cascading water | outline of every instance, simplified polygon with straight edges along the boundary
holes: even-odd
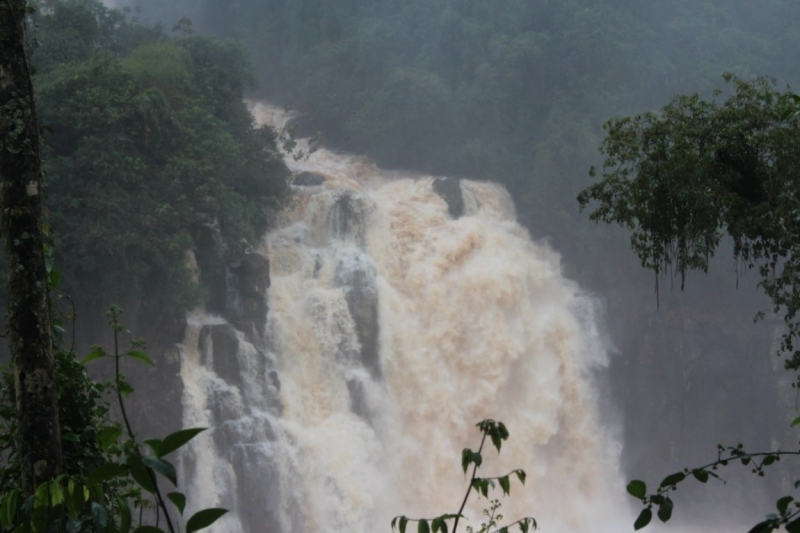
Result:
[[[430,516],[457,511],[467,485],[460,463],[461,449],[478,446],[480,435],[474,424],[487,417],[503,421],[512,433],[499,455],[487,449],[482,474],[489,477],[522,467],[528,474],[526,486],[512,483],[511,497],[500,498],[507,521],[532,514],[546,532],[630,529],[631,513],[623,501],[616,448],[598,424],[597,399],[591,373],[607,360],[594,322],[592,301],[561,274],[558,255],[545,245],[534,243],[517,222],[509,193],[495,184],[382,171],[365,159],[319,150],[306,159],[286,163],[297,173],[295,201],[276,229],[264,237],[257,254],[269,259],[268,276],[259,290],[266,291],[266,324],[233,323],[198,311],[190,317],[182,357],[185,426],[213,426],[182,457],[194,507],[223,506],[233,511],[213,528],[217,531],[275,532],[318,531],[357,533],[388,531],[393,515]],[[280,127],[287,116],[263,104],[252,105],[257,120]],[[486,499],[473,497],[468,512],[477,531]],[[235,291],[230,299],[245,318],[252,306]]]

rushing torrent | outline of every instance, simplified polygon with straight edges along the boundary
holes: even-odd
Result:
[[[430,517],[457,511],[468,484],[460,465],[462,448],[477,448],[481,436],[474,423],[487,418],[503,421],[511,432],[499,455],[487,446],[479,476],[497,476],[520,467],[529,474],[523,487],[512,477],[511,496],[503,497],[499,486],[489,497],[500,499],[506,524],[524,516],[534,516],[546,532],[627,530],[632,522],[618,470],[618,448],[600,427],[592,373],[607,362],[595,323],[592,301],[560,273],[559,256],[546,245],[533,242],[515,220],[513,201],[502,187],[491,183],[383,171],[364,158],[319,150],[301,159],[286,158],[295,176],[296,200],[254,252],[269,259],[266,323],[247,329],[198,310],[190,318],[182,355],[185,426],[213,426],[181,458],[193,507],[223,506],[232,512],[212,528],[216,531],[372,533],[389,530],[393,516]],[[263,104],[251,105],[257,121],[281,128],[288,115]],[[489,500],[472,496],[466,512],[476,532]]]

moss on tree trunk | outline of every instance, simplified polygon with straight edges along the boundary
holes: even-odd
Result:
[[[40,143],[33,94],[31,75],[26,47],[25,20],[27,6],[25,0],[0,0],[0,222],[8,268],[8,339],[14,367],[16,398],[18,413],[18,449],[22,467],[22,488],[29,493],[39,484],[56,476],[61,470],[61,450],[49,309],[48,288],[43,248]]]

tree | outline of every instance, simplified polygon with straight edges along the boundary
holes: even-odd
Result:
[[[605,157],[602,181],[580,192],[578,200],[582,210],[592,202],[599,202],[590,216],[592,220],[619,224],[631,230],[631,246],[645,267],[654,271],[657,283],[662,276],[679,274],[682,288],[687,270],[706,270],[725,233],[734,240],[733,254],[738,267],[757,268],[761,277],[759,285],[772,300],[773,312],[783,314],[787,329],[782,338],[781,352],[789,356],[784,365],[790,370],[800,370],[800,349],[794,348],[800,331],[800,126],[798,107],[800,97],[787,90],[778,91],[773,80],[759,78],[749,83],[726,74],[730,92],[716,91],[711,99],[703,99],[697,94],[676,97],[659,111],[610,120],[603,126],[608,133],[600,148]],[[670,496],[679,484],[691,478],[705,484],[720,467],[740,463],[759,475],[783,457],[800,455],[800,449],[752,452],[740,445],[718,447],[716,460],[666,476],[651,494],[643,481],[633,480],[626,489],[645,506],[633,526],[638,530],[649,524],[656,506],[658,518],[665,522],[671,518],[674,504]],[[800,507],[790,495],[776,501],[777,511],[751,528],[751,533],[763,533],[783,527],[791,533],[800,532]],[[791,425],[800,424],[800,416]]]
[[[46,180],[46,199],[57,250],[69,251],[58,256],[64,289],[73,296],[78,311],[84,318],[78,327],[97,330],[103,309],[112,301],[127,308],[131,325],[155,329],[157,324],[169,323],[206,297],[224,302],[224,265],[236,263],[267,229],[267,210],[277,208],[287,196],[289,171],[281,160],[271,128],[256,128],[243,100],[243,92],[255,82],[246,52],[237,43],[189,34],[168,39],[161,29],[143,26],[96,0],[43,0],[43,9],[33,16],[41,43],[33,54],[36,94],[40,121],[54,133],[45,135],[42,156]],[[193,278],[186,255],[193,250],[202,270],[199,281]]]
[[[590,216],[592,220],[619,224],[631,229],[631,245],[644,267],[654,271],[657,283],[660,277],[678,274],[683,288],[687,270],[706,270],[725,233],[734,239],[733,258],[742,269],[758,268],[761,278],[759,285],[771,299],[775,314],[782,311],[788,331],[783,336],[781,350],[788,355],[787,369],[800,370],[800,350],[793,347],[800,332],[800,173],[800,121],[795,113],[800,98],[787,90],[778,92],[773,81],[761,77],[749,84],[729,74],[724,77],[731,90],[728,94],[716,90],[712,99],[703,99],[697,94],[677,97],[659,111],[610,120],[603,127],[609,133],[600,148],[605,157],[602,181],[582,191],[577,198],[582,209],[594,201],[599,202]]]
[[[8,272],[8,339],[14,367],[16,400],[19,418],[18,443],[22,468],[23,491],[30,493],[40,484],[53,478],[60,472],[62,464],[55,375],[52,346],[47,272],[45,262],[42,208],[40,142],[28,53],[26,47],[26,17],[29,10],[25,0],[4,0],[0,5],[0,132],[0,221]]]

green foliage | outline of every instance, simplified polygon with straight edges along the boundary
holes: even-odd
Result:
[[[682,284],[687,270],[705,270],[725,233],[734,239],[734,259],[748,269],[757,267],[761,277],[760,286],[772,300],[774,313],[783,312],[788,331],[782,337],[781,350],[790,356],[785,365],[790,370],[800,370],[800,350],[793,348],[800,330],[800,257],[800,227],[796,215],[799,198],[800,128],[798,109],[800,98],[788,89],[778,92],[773,81],[759,78],[749,84],[729,74],[724,77],[731,86],[730,92],[715,91],[713,99],[702,99],[698,94],[676,97],[662,110],[608,121],[605,126],[608,135],[600,148],[605,157],[602,181],[581,192],[577,198],[582,208],[595,201],[592,220],[619,224],[631,229],[631,246],[645,267],[660,275],[679,273]],[[784,457],[800,455],[800,451],[747,452],[742,444],[727,447],[719,445],[716,461],[666,476],[651,494],[642,480],[630,481],[626,491],[644,505],[634,524],[635,531],[646,527],[652,520],[654,506],[659,520],[667,523],[672,517],[675,504],[670,495],[688,478],[706,484],[710,478],[721,479],[716,470],[737,462],[763,477],[765,469]],[[783,528],[791,532],[800,531],[800,507],[790,495],[776,501],[777,514],[772,513],[752,528],[750,533],[763,533]]]
[[[591,220],[620,224],[631,229],[631,245],[644,267],[653,270],[657,277],[679,273],[682,287],[687,270],[707,271],[709,258],[714,254],[724,233],[734,240],[734,258],[744,269],[757,267],[761,277],[760,285],[772,301],[774,313],[783,312],[788,331],[783,337],[781,348],[790,358],[786,362],[787,369],[800,369],[800,351],[793,348],[800,329],[800,254],[800,229],[795,210],[800,200],[800,123],[793,114],[797,106],[792,92],[775,90],[774,82],[760,78],[748,84],[732,75],[724,76],[732,89],[727,95],[718,91],[713,99],[703,99],[699,95],[679,96],[658,112],[609,120],[605,126],[608,135],[600,148],[605,157],[602,181],[581,192],[577,198],[582,208],[597,201]]]
[[[255,82],[245,51],[234,43],[190,35],[168,40],[158,30],[145,28],[127,20],[123,14],[90,0],[49,0],[36,16],[41,44],[33,56],[39,68],[36,84],[40,120],[54,133],[45,137],[44,162],[50,218],[58,248],[70,252],[59,258],[67,290],[95,308],[115,300],[132,308],[134,315],[146,311],[152,315],[182,311],[196,304],[207,289],[194,281],[187,265],[187,252],[203,246],[221,263],[234,261],[260,238],[267,226],[267,210],[277,208],[288,193],[288,173],[278,153],[274,132],[256,128],[242,100],[243,92]],[[69,40],[76,51],[61,45]]]
[[[640,480],[632,480],[627,487],[628,494],[641,501],[644,507],[634,523],[635,531],[644,528],[652,521],[653,507],[657,507],[657,516],[663,523],[671,519],[675,503],[670,497],[682,482],[692,478],[704,484],[711,478],[723,481],[717,473],[718,468],[726,467],[730,464],[740,464],[749,468],[753,474],[763,477],[765,473],[764,469],[780,461],[782,457],[795,457],[800,455],[800,450],[761,452],[752,453],[745,450],[741,443],[736,446],[728,446],[718,445],[716,460],[705,465],[693,468],[688,468],[665,477],[654,493],[648,494],[646,484]],[[800,503],[796,502],[794,497],[787,495],[776,500],[777,514],[772,513],[752,528],[749,533],[765,533],[783,528],[791,533],[800,532]],[[796,490],[800,485],[800,480],[794,483]]]
[[[16,418],[12,379],[6,370],[0,388],[0,449],[8,459],[0,469],[0,528],[5,532],[26,533],[62,532],[73,533],[130,533],[134,525],[132,507],[140,510],[135,533],[165,533],[158,525],[160,517],[165,520],[169,533],[177,533],[157,480],[158,474],[177,487],[176,468],[162,457],[181,448],[206,428],[183,429],[160,439],[148,440],[145,447],[137,442],[126,414],[123,394],[131,389],[120,372],[120,361],[125,358],[152,364],[148,357],[135,347],[121,354],[118,350],[118,335],[123,329],[118,320],[120,309],[112,307],[110,317],[115,336],[115,351],[110,355],[97,346],[79,363],[72,352],[57,351],[56,363],[59,391],[59,412],[64,456],[64,473],[54,480],[41,484],[32,495],[26,496],[18,489],[21,470],[17,460],[14,433]],[[114,382],[99,384],[89,379],[84,364],[109,357],[115,360]],[[226,513],[224,509],[211,508],[198,511],[186,522],[186,533],[192,533],[209,526]],[[108,405],[104,402],[105,393],[114,391],[123,415],[123,424],[108,421]],[[182,516],[187,499],[181,492],[171,492],[166,497]],[[141,509],[156,510],[156,526],[143,523]]]
[[[460,519],[464,517],[463,512],[472,491],[487,498],[490,490],[495,488],[499,484],[504,496],[510,495],[510,478],[514,474],[521,484],[525,483],[526,475],[523,470],[517,469],[503,476],[491,477],[477,477],[477,471],[481,467],[483,459],[481,453],[488,436],[499,455],[503,441],[508,440],[509,432],[503,423],[488,419],[475,424],[483,435],[477,452],[467,448],[462,451],[462,465],[465,475],[471,464],[473,468],[465,496],[457,513],[444,514],[434,518],[409,518],[405,516],[397,516],[391,521],[392,531],[396,528],[401,533],[405,533],[409,522],[417,522],[417,533],[448,533],[448,524],[452,522],[452,533],[456,533]],[[510,527],[517,525],[522,533],[527,533],[537,529],[537,521],[531,517],[526,517],[504,526],[499,526],[505,517],[497,512],[501,505],[499,500],[491,500],[490,507],[483,511],[488,520],[482,524],[477,533],[508,533]],[[474,533],[472,526],[467,526],[468,533]]]

